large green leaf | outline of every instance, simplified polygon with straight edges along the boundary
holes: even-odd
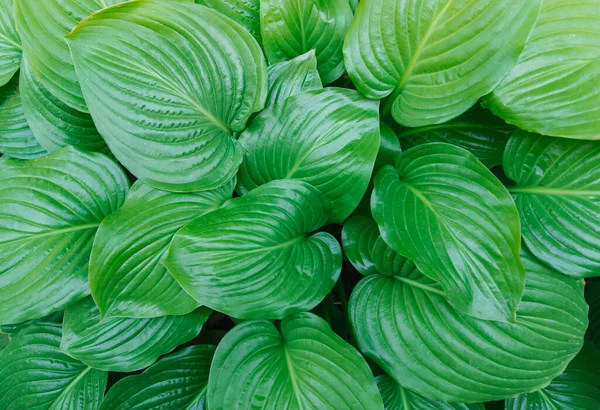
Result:
[[[102,220],[121,206],[129,186],[126,176],[114,161],[99,153],[88,153],[69,147],[48,156],[33,161],[9,160],[0,162],[0,268],[0,324],[15,323],[42,317],[82,299],[89,293],[88,276],[88,261],[95,233]]]
[[[38,319],[35,319],[18,323],[0,325],[0,332],[6,334],[13,335],[25,328],[30,326],[44,322],[45,323],[62,323],[63,318],[64,314],[64,310],[59,310],[47,316],[42,317]]]
[[[586,338],[594,343],[599,350],[600,348],[600,282],[596,282],[586,288],[586,300],[589,306],[589,326],[586,334]]]
[[[212,312],[206,308],[202,307],[187,315],[162,317],[147,319],[115,318],[101,319],[100,313],[92,298],[88,297],[66,309],[63,326],[64,333],[61,343],[61,350],[73,357],[97,369],[122,372],[131,372],[147,367],[156,361],[159,356],[171,352],[175,347],[196,337]]]
[[[347,70],[358,90],[370,98],[381,99],[388,96],[382,113],[391,113],[396,121],[406,126],[414,127],[442,123],[458,116],[475,104],[480,97],[492,91],[515,64],[536,21],[543,0],[514,1],[498,0],[414,0],[365,0],[360,2],[344,45],[344,57]]]
[[[15,26],[15,22],[13,0],[0,0],[0,87],[8,83],[19,68],[22,55],[22,51],[21,42]]]
[[[600,135],[600,89],[597,85],[600,81],[600,8],[596,0],[579,0],[575,1],[553,0],[544,0],[541,14],[534,30],[516,65],[499,86],[486,100],[489,107],[497,114],[510,123],[524,129],[542,134],[581,139],[597,139]]]
[[[78,111],[70,107],[51,94],[34,75],[26,58],[24,58],[21,67],[19,83],[24,115],[35,137],[46,150],[52,152],[69,145],[85,150],[93,151],[106,149],[106,145],[96,129],[94,124],[89,114]]]
[[[263,107],[268,87],[267,71],[261,49],[254,38],[241,26],[216,11],[193,3],[173,2],[134,1],[114,6],[95,14],[77,26],[67,38],[91,115],[100,133],[117,159],[136,176],[154,187],[178,191],[197,191],[217,188],[232,179],[242,161],[243,150],[232,134],[244,129],[250,115]]]
[[[107,373],[99,370],[93,369],[59,351],[61,336],[61,325],[53,323],[45,323],[29,327],[17,333],[7,348],[0,353],[0,407],[4,410],[98,410],[107,382]]]
[[[269,321],[248,321],[237,326],[225,336],[217,348],[210,372],[208,388],[208,405],[212,410],[245,409],[357,409],[373,410],[384,409],[370,370],[363,357],[352,347],[335,334],[324,320],[310,313],[300,313],[283,319],[280,325],[280,331]]]
[[[152,410],[156,409],[167,410],[199,410],[206,409],[206,392],[209,374],[209,370],[214,353],[216,347],[208,345],[197,345],[184,348],[161,359],[147,369],[140,375],[129,376],[122,379],[112,386],[103,401],[101,410]]]
[[[356,208],[367,188],[379,147],[379,122],[376,102],[364,99],[356,91],[337,88],[328,88],[299,94],[268,108],[255,118],[249,128],[242,133],[239,140],[245,150],[245,158],[238,175],[240,192],[245,193],[271,180],[284,179],[298,179],[309,183],[321,191],[331,201],[332,209],[331,222],[341,222]]]
[[[216,190],[197,193],[171,193],[153,188],[138,180],[130,191],[122,208],[105,219],[99,227],[91,253],[89,278],[92,295],[99,307],[103,317],[136,317],[140,318],[187,314],[198,307],[198,303],[185,292],[168,272],[163,263],[169,245],[174,234],[187,223],[200,216],[218,208],[231,196],[234,185],[233,181]]]
[[[262,43],[260,25],[260,0],[195,0],[196,3],[212,8],[240,24],[249,31],[259,44]]]
[[[482,319],[512,321],[523,290],[525,272],[519,257],[520,241],[519,215],[510,194],[491,172],[471,153],[461,148],[445,143],[432,143],[414,147],[398,157],[396,168],[389,166],[382,168],[375,178],[371,205],[373,214],[385,241],[393,250],[413,260],[423,273],[441,284],[451,304],[460,311]]]
[[[577,277],[600,276],[600,143],[570,140],[537,135],[518,130],[509,141],[504,157],[504,168],[506,175],[516,182],[516,186],[508,188],[513,195],[520,215],[524,242],[530,251],[543,262],[565,274]]]
[[[398,135],[404,148],[406,149],[429,142],[444,142],[459,146],[470,151],[487,167],[501,165],[505,147],[515,127],[508,124],[488,110],[482,109],[479,104],[459,117],[442,124],[432,125],[416,128],[405,128]]]
[[[347,0],[260,0],[260,16],[263,44],[267,58],[271,64],[291,59],[314,49],[316,53],[319,73],[324,84],[328,84],[336,80],[344,73],[343,48],[344,38],[352,19],[352,10]]]
[[[342,232],[342,243],[345,255],[356,269],[363,275],[369,275],[378,273],[373,258],[372,252],[376,241],[380,236],[379,230],[377,224],[369,217],[360,215],[348,219],[344,225]]]
[[[322,83],[317,70],[317,61],[315,55],[315,51],[313,50],[287,61],[281,62],[273,65],[268,68],[269,84],[269,91],[266,103],[267,107],[274,104],[282,102],[292,96],[306,91],[315,90],[323,88]]]
[[[216,310],[240,319],[281,319],[291,314],[312,309],[332,290],[340,274],[342,257],[340,247],[334,236],[323,232],[310,234],[325,224],[330,214],[330,203],[318,190],[303,181],[281,180],[268,183],[239,198],[228,201],[219,209],[198,218],[180,230],[173,239],[165,263],[168,269],[184,289],[200,303]]]
[[[580,352],[561,375],[556,378],[547,386],[540,390],[518,396],[516,398],[507,400],[505,410],[591,410],[600,408],[600,352],[591,344],[586,343]]]

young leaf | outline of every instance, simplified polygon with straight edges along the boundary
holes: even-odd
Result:
[[[440,283],[450,303],[461,312],[486,320],[514,321],[514,314],[522,294],[525,274],[519,255],[520,243],[520,232],[518,212],[509,193],[489,170],[472,154],[461,148],[444,143],[432,143],[415,147],[403,153],[398,159],[396,168],[389,166],[382,168],[375,178],[371,206],[374,218],[378,224],[384,240],[393,250],[414,261],[421,272]]]
[[[317,69],[317,61],[315,55],[315,51],[312,50],[290,60],[275,64],[268,68],[269,84],[269,91],[265,107],[278,103],[281,103],[291,96],[312,90],[317,90],[323,88]]]
[[[101,405],[101,410],[152,410],[160,408],[162,410],[197,409],[197,410],[206,409],[206,392],[209,374],[209,370],[214,353],[216,347],[208,345],[195,345],[183,349],[164,357],[144,371],[141,375],[128,376],[116,383],[108,392]]]
[[[524,242],[532,253],[543,262],[565,274],[577,277],[586,277],[597,276],[600,271],[600,167],[600,145],[596,142],[577,141],[536,135],[518,129],[509,142],[504,157],[504,168],[506,175],[518,184],[510,189],[520,214]]]
[[[322,232],[310,235],[326,223],[330,214],[330,203],[318,190],[304,182],[287,180],[269,182],[242,197],[228,201],[222,208],[198,218],[180,230],[173,239],[165,263],[170,272],[185,290],[201,304],[236,318],[247,319],[281,319],[291,314],[312,309],[332,290],[340,274],[342,257],[340,246],[332,235]]]
[[[479,98],[493,90],[514,65],[536,21],[542,0],[519,1],[515,0],[457,0],[453,1],[439,0],[368,0],[360,2],[344,45],[344,58],[348,73],[359,91],[368,97],[376,99],[388,98],[383,108],[383,114],[391,113],[395,120],[404,126],[415,127],[442,123],[458,116],[476,103]]]
[[[196,3],[213,9],[230,18],[243,26],[257,41],[260,45],[262,43],[260,25],[260,0],[195,0]]]
[[[210,372],[208,388],[208,405],[212,410],[261,408],[270,409],[348,409],[383,410],[383,405],[370,370],[363,357],[352,347],[335,334],[324,320],[310,313],[300,313],[283,319],[279,330],[269,321],[251,321],[240,324],[227,334],[217,348]]]
[[[250,115],[263,107],[267,92],[267,70],[261,50],[255,39],[241,26],[213,10],[193,3],[167,1],[157,2],[144,0],[119,4],[95,14],[77,26],[67,38],[90,112],[99,131],[118,160],[136,176],[156,188],[187,192],[213,189],[225,184],[233,178],[242,160],[244,152],[232,133],[243,130]]]
[[[28,409],[73,410],[98,410],[107,382],[107,372],[93,369],[59,351],[61,336],[61,325],[54,323],[44,323],[28,327],[16,334],[10,344],[0,353],[0,408],[10,410]]]
[[[600,282],[597,282],[586,288],[586,300],[589,306],[589,326],[586,335],[586,339],[592,341],[599,350],[600,348]]]
[[[379,122],[376,102],[364,99],[356,91],[337,88],[327,88],[320,90],[306,92],[289,98],[282,103],[269,107],[255,118],[249,128],[242,133],[239,140],[245,151],[244,162],[240,168],[238,190],[245,193],[271,180],[284,179],[298,179],[309,183],[317,188],[331,201],[332,211],[330,222],[341,222],[355,209],[367,188],[379,147]]]
[[[61,343],[61,350],[71,356],[97,369],[122,372],[131,372],[147,367],[156,361],[159,356],[171,352],[175,347],[196,337],[212,312],[206,308],[202,307],[189,314],[148,319],[113,318],[101,320],[100,313],[92,298],[88,298],[68,307],[65,312],[63,327],[64,334]]]
[[[0,0],[0,87],[8,83],[19,68],[22,55],[22,51],[21,42],[15,26],[15,22],[13,0]]]
[[[216,190],[197,193],[171,193],[152,188],[138,180],[130,191],[122,208],[105,219],[98,229],[91,253],[89,278],[92,295],[104,317],[128,317],[147,318],[171,315],[180,315],[189,313],[200,305],[185,292],[168,272],[163,262],[172,238],[179,229],[192,220],[218,208],[231,197],[234,185],[233,181]]]
[[[600,89],[597,85],[600,81],[600,71],[598,67],[600,56],[600,9],[596,0],[580,0],[572,2],[561,0],[544,0],[540,17],[516,65],[490,96],[486,97],[486,105],[495,113],[510,123],[526,130],[542,134],[571,138],[595,140],[600,137]]]
[[[364,216],[354,216],[345,222],[342,232],[342,243],[345,254],[355,268],[364,276],[378,273],[373,260],[372,252],[375,242],[380,236],[379,230],[377,225],[371,218]]]
[[[319,73],[324,84],[328,84],[339,78],[344,72],[344,65],[342,49],[346,32],[350,25],[352,18],[352,10],[347,0],[331,0],[327,1],[313,0],[260,0],[260,15],[263,44],[267,58],[271,64],[292,59],[311,50],[315,49]]]
[[[15,323],[42,317],[82,299],[89,293],[88,276],[88,262],[93,239],[97,229],[103,219],[121,206],[129,186],[126,176],[115,162],[101,154],[83,152],[69,146],[46,157],[33,161],[8,160],[0,162],[0,268],[0,324]]]

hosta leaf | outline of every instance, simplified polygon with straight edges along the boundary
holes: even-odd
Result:
[[[122,372],[129,372],[138,370],[148,366],[155,362],[159,356],[171,352],[175,347],[192,339],[198,335],[204,323],[212,313],[209,309],[202,307],[187,315],[162,317],[147,319],[115,318],[101,319],[100,313],[92,298],[88,297],[66,309],[63,324],[64,333],[61,343],[61,350],[73,357],[97,369]]]
[[[234,185],[233,181],[216,190],[197,193],[171,193],[153,188],[138,180],[130,191],[122,208],[105,219],[98,229],[91,254],[89,279],[92,295],[104,317],[152,317],[187,314],[197,308],[199,304],[185,292],[168,272],[163,262],[172,238],[178,230],[193,219],[216,209],[231,197]]]
[[[260,0],[195,0],[196,3],[209,7],[219,12],[240,24],[252,34],[259,44],[262,43],[260,27]]]
[[[547,386],[540,390],[522,395],[515,398],[507,400],[505,410],[590,410],[600,408],[600,371],[599,367],[600,361],[600,352],[591,344],[586,344],[561,375],[556,378]]]
[[[402,152],[401,146],[398,137],[391,128],[383,123],[380,123],[380,145],[374,169],[374,173],[386,165],[395,165],[397,158]]]
[[[478,105],[459,117],[442,124],[432,125],[416,128],[406,128],[398,134],[405,149],[418,145],[431,142],[444,142],[459,146],[471,152],[487,167],[491,167],[502,164],[503,152],[508,141],[515,128],[494,115],[488,110],[483,109]]]
[[[11,324],[6,324],[0,325],[0,332],[8,334],[13,335],[25,328],[41,322],[52,323],[62,323],[64,312],[62,309],[47,316],[41,318],[23,322]]]
[[[53,323],[44,323],[29,327],[19,332],[8,346],[0,355],[0,408],[7,410],[39,409],[58,410],[98,410],[107,382],[107,373],[99,370],[93,369],[59,351],[61,336],[61,325]]]
[[[516,65],[491,95],[486,98],[488,106],[498,115],[521,128],[542,134],[581,139],[598,139],[600,135],[600,88],[596,86],[600,81],[600,9],[596,0],[565,1],[561,0],[544,0],[542,10],[535,28]]]
[[[367,187],[379,147],[379,122],[376,102],[363,99],[356,91],[337,88],[329,88],[303,93],[289,98],[282,103],[270,107],[255,118],[249,128],[242,133],[239,140],[245,150],[245,158],[238,175],[240,192],[245,193],[271,180],[284,179],[298,179],[309,183],[321,191],[331,201],[332,209],[331,222],[341,222],[356,208]]]
[[[355,216],[347,220],[342,231],[342,242],[345,255],[359,272],[364,275],[368,275],[378,273],[373,260],[372,251],[376,241],[380,236],[377,225],[370,217],[362,216]]]
[[[127,178],[117,164],[103,154],[83,152],[69,146],[48,156],[32,161],[8,160],[0,163],[0,252],[3,256],[0,261],[0,323],[16,323],[42,317],[82,299],[89,293],[88,276],[88,262],[93,239],[98,226],[105,217],[119,208],[123,202],[128,188]]]
[[[586,288],[586,299],[589,306],[589,326],[586,334],[586,338],[592,341],[599,350],[600,348],[600,282],[596,282]]]
[[[263,44],[267,58],[271,64],[292,59],[313,49],[316,50],[316,55],[319,73],[324,84],[328,84],[339,78],[344,72],[344,65],[342,49],[346,32],[352,20],[352,10],[347,0],[331,0],[327,1],[313,0],[260,0],[260,16]]]
[[[576,141],[537,135],[518,130],[509,141],[504,157],[504,168],[506,175],[518,184],[510,189],[519,210],[524,241],[530,251],[543,262],[565,274],[577,277],[600,276],[600,167],[600,144],[596,142]]]
[[[292,96],[306,91],[317,90],[323,88],[317,69],[317,61],[315,55],[315,51],[313,50],[287,61],[281,62],[273,65],[268,68],[269,84],[269,91],[266,104],[267,107],[274,104],[279,103]]]
[[[67,38],[91,115],[100,133],[117,159],[136,176],[154,187],[178,191],[197,191],[217,188],[233,178],[242,160],[243,150],[233,136],[233,132],[242,131],[251,113],[262,108],[267,92],[267,70],[261,50],[255,39],[242,27],[214,10],[191,3],[169,1],[165,2],[136,1],[122,4],[103,10],[78,25]]]
[[[103,150],[106,146],[102,138],[98,133],[89,114],[78,111],[65,104],[49,92],[34,75],[26,58],[24,58],[21,67],[19,83],[24,115],[35,137],[46,150],[53,152],[63,147],[71,145],[89,151]]]
[[[380,99],[389,97],[382,111],[391,114],[397,122],[406,126],[417,127],[445,122],[461,114],[476,103],[479,98],[493,90],[514,65],[536,21],[542,0],[521,1],[513,0],[451,0],[366,0],[360,2],[344,45],[344,57],[347,70],[358,90],[370,98]]]
[[[0,87],[8,83],[19,68],[21,60],[22,52],[21,42],[15,26],[15,18],[14,13],[13,0],[0,0]]]
[[[398,159],[396,167],[386,166],[376,175],[371,205],[374,218],[378,224],[384,240],[395,251],[413,260],[423,273],[441,284],[451,304],[460,311],[482,319],[513,321],[515,311],[521,297],[525,275],[519,256],[520,242],[520,230],[517,210],[508,191],[474,155],[463,149],[444,143],[433,143],[415,147],[403,153]]]
[[[0,333],[0,353],[7,347],[10,342],[10,338],[8,334]]]
[[[246,319],[264,318],[269,319],[280,319],[297,312],[312,309],[332,290],[340,273],[342,256],[340,246],[332,235],[322,232],[309,234],[324,225],[329,218],[330,206],[325,197],[309,184],[299,181],[283,180],[270,182],[241,197],[229,201],[221,208],[198,218],[180,230],[173,239],[165,263],[170,272],[185,290],[199,302],[204,305],[237,318]]]
[[[358,5],[359,1],[360,0],[348,0],[348,1],[350,5],[352,10],[355,11]]]
[[[376,410],[383,408],[372,374],[366,362],[358,352],[333,332],[324,320],[310,313],[300,313],[283,319],[279,330],[269,321],[248,321],[237,326],[225,336],[217,348],[211,368],[208,389],[209,408],[216,410],[225,409],[248,409],[252,408],[269,409],[354,409]]]
[[[195,410],[201,410],[206,408],[206,391],[210,366],[215,350],[215,346],[205,345],[197,345],[184,348],[161,359],[147,369],[140,375],[129,376],[117,382],[108,392],[102,403],[101,410],[178,410],[182,409]]]

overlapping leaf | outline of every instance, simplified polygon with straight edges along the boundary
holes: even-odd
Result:
[[[380,236],[379,230],[377,225],[370,217],[364,216],[354,216],[345,223],[342,232],[342,242],[345,255],[356,269],[363,275],[369,275],[378,273],[373,259],[372,252],[376,241]]]
[[[20,38],[16,30],[14,13],[13,0],[0,0],[0,87],[8,83],[19,68],[22,55],[22,50]]]
[[[586,338],[594,343],[599,350],[600,348],[600,282],[596,282],[586,288],[586,300],[589,306],[589,326],[586,334]]]
[[[317,70],[317,62],[314,49],[306,53],[287,61],[282,62],[272,65],[268,68],[269,84],[269,91],[266,103],[266,107],[274,104],[279,103],[292,96],[306,91],[315,90],[323,88],[322,83]]]
[[[210,7],[240,24],[249,31],[259,44],[262,42],[260,24],[260,0],[195,0],[196,3],[205,6]]]

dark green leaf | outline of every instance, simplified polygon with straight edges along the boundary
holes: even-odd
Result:
[[[15,22],[13,0],[0,0],[0,87],[8,83],[19,68],[21,60],[22,52],[21,42],[15,26]]]
[[[283,101],[292,96],[306,91],[315,90],[323,88],[317,69],[317,61],[315,57],[315,51],[312,50],[290,60],[275,64],[268,68],[269,82],[269,91],[266,104],[266,107]]]
[[[401,146],[398,137],[391,128],[383,123],[380,123],[380,145],[374,169],[374,174],[385,165],[395,165],[397,158],[402,152]]]
[[[380,236],[379,230],[377,225],[370,217],[364,216],[354,216],[345,222],[342,232],[342,243],[345,255],[359,272],[364,275],[368,275],[378,273],[373,260],[372,252],[375,242]]]
[[[586,288],[586,299],[589,306],[589,326],[586,335],[586,339],[591,340],[595,344],[598,349],[600,349],[600,282],[596,282]]]
[[[195,0],[195,3],[209,7],[219,12],[240,24],[249,31],[259,44],[262,43],[260,25],[260,0]]]

